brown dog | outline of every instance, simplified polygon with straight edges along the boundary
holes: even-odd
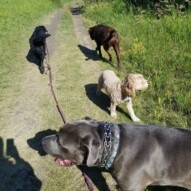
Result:
[[[119,38],[116,30],[115,29],[108,26],[102,25],[104,24],[100,24],[93,27],[90,27],[88,32],[89,32],[91,39],[96,41],[97,47],[96,46],[96,51],[99,51],[99,55],[101,59],[102,57],[101,48],[102,44],[104,49],[108,54],[109,56],[109,60],[110,62],[112,61],[112,57],[109,51],[109,48],[112,46],[116,54],[118,66],[118,70],[119,69],[121,68],[120,64],[119,51],[120,53],[119,46]]]

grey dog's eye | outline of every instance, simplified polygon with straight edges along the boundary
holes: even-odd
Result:
[[[63,147],[61,147],[61,151],[62,149],[63,153],[67,154],[65,153],[68,153],[68,149],[67,149]]]
[[[84,151],[86,150],[86,147],[85,146],[81,141],[78,146],[78,148]]]
[[[69,152],[68,151],[68,149],[62,146],[61,142],[60,144],[59,136],[57,134],[56,137],[56,141],[58,145],[58,146],[60,149],[61,150],[65,153]]]

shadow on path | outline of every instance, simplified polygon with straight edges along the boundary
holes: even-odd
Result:
[[[96,95],[97,85],[98,84],[86,84],[85,87],[86,94],[89,99],[96,105],[100,108],[105,111],[109,114],[110,100],[109,96],[108,96],[105,94],[101,92],[101,94],[100,95]]]
[[[108,172],[108,173],[110,172],[105,170],[105,169],[97,167],[90,167],[82,166],[78,166],[78,168],[82,171],[86,173],[86,174],[91,180],[97,188],[100,191],[110,191],[110,190],[107,184],[105,179],[102,175],[102,172]]]
[[[30,148],[31,148],[36,151],[37,151],[40,156],[45,156],[46,154],[47,153],[43,150],[42,143],[42,139],[43,137],[51,135],[56,134],[56,131],[55,130],[47,129],[48,130],[44,130],[36,133],[35,136],[27,140],[27,142]]]
[[[98,61],[99,60],[99,56],[97,55],[96,51],[88,48],[84,46],[79,44],[78,46],[81,51],[86,57],[85,61],[86,60],[91,60]]]
[[[98,54],[97,54],[96,50],[93,50],[84,46],[79,44],[78,46],[79,48],[86,58],[85,60],[87,61],[90,60],[97,61],[101,60],[103,62],[107,64],[110,64],[114,69],[115,67],[113,63],[109,61],[105,58],[104,57],[100,59]]]
[[[19,155],[18,151],[15,145],[14,144],[14,139],[7,139],[6,142],[6,153],[4,153],[4,147],[3,140],[0,136],[0,186],[0,190],[3,191],[40,191],[40,190],[42,183],[36,176],[34,173],[33,169],[28,162],[24,161]]]
[[[37,66],[38,66],[39,71],[40,71],[39,66],[40,68],[40,61],[36,55],[35,55],[34,51],[31,50],[33,49],[29,49],[28,53],[26,57],[26,58],[29,63],[34,64]]]
[[[97,85],[98,84],[86,84],[85,87],[86,94],[89,99],[96,105],[103,110],[109,114],[110,114],[110,100],[109,96],[105,94],[102,92],[101,91],[101,95],[96,95]],[[119,112],[123,114],[128,118],[130,119],[130,117],[127,112],[123,110],[124,109],[118,106],[116,108],[117,112]]]

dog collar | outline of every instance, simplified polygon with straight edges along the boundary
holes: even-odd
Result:
[[[104,123],[104,133],[103,148],[104,146],[103,151],[100,167],[106,167],[104,168],[109,169],[112,165],[118,151],[119,146],[120,132],[119,126],[116,125],[111,123],[105,122]],[[112,135],[113,133],[113,137]]]

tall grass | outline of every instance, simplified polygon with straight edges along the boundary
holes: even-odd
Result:
[[[112,26],[117,29],[120,36],[121,59],[123,67],[123,71],[120,76],[123,76],[128,73],[136,72],[143,73],[149,80],[150,86],[148,90],[142,95],[145,103],[145,113],[148,123],[157,123],[176,126],[187,127],[191,126],[191,47],[190,49],[191,39],[190,33],[191,31],[191,25],[190,21],[191,17],[191,13],[183,13],[173,12],[171,16],[166,16],[158,20],[151,15],[137,14],[133,14],[133,11],[126,12],[125,5],[122,0],[118,0],[110,2],[93,3],[86,6],[86,10],[84,14],[85,22],[88,27],[98,23],[104,23]]]

